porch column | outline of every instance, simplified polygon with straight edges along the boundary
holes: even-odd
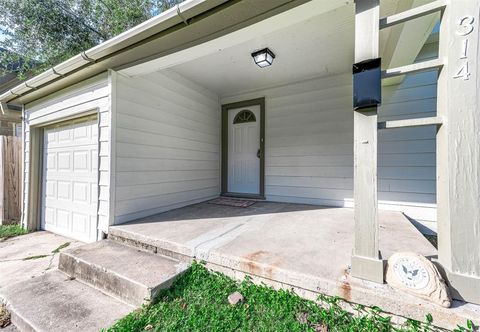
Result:
[[[438,240],[439,262],[444,269],[454,298],[480,304],[480,111],[479,107],[480,97],[480,69],[478,65],[479,53],[479,24],[480,0],[450,0],[443,13],[440,31],[439,57],[443,60],[444,66],[439,75],[438,85],[437,110],[438,116],[442,116],[444,122],[437,134],[437,184]]]
[[[351,264],[353,276],[377,282],[383,283],[383,265],[379,251],[377,204],[377,106],[372,108],[354,112],[354,197],[355,241]],[[357,0],[355,18],[355,62],[377,58],[379,51],[379,0]]]

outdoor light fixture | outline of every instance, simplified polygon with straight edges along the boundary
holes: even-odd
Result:
[[[270,49],[266,48],[252,53],[251,55],[258,66],[262,68],[265,67],[272,65],[275,55]]]

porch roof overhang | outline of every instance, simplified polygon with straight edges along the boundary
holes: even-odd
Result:
[[[109,69],[117,70],[138,64],[194,46],[219,37],[309,1],[307,0],[264,0],[260,1],[250,0],[187,0],[155,17],[105,42],[79,54],[12,88],[0,95],[0,102],[7,103],[26,104],[66,87],[103,72]],[[340,0],[336,0],[339,4],[344,3]],[[321,0],[326,3],[331,1]]]
[[[131,77],[143,76],[159,71],[170,69],[184,77],[200,84],[221,98],[225,98],[249,92],[301,81],[335,75],[351,73],[354,45],[354,0],[341,2],[308,1],[296,7],[250,24],[213,39],[140,63],[120,68],[119,73]],[[433,13],[406,24],[398,24],[380,31],[380,52],[383,68],[396,67],[413,63],[439,19],[439,13]],[[395,0],[381,0],[380,15],[384,17],[421,5],[430,0],[409,0],[399,3]],[[272,66],[260,71],[252,63],[250,53],[268,46],[277,56]],[[396,77],[382,80],[383,85],[399,84],[405,75],[401,75]]]
[[[176,57],[180,51],[197,48],[201,45],[232,33],[303,4],[312,1],[308,0],[264,0],[260,2],[253,0],[186,0],[180,4],[145,22],[50,69],[19,84],[0,95],[0,102],[19,105],[26,104],[103,72],[109,69],[120,70],[128,75],[144,72],[146,67],[150,71],[155,60],[162,58],[163,65],[153,67],[157,70],[168,67],[169,58]],[[430,32],[436,19],[431,17],[416,21],[415,27],[409,27],[409,31],[403,32],[406,27],[398,26],[386,30],[381,36],[384,40],[385,49],[392,49],[400,44],[414,32],[423,31],[424,39],[412,38],[418,45],[402,48],[402,55],[393,61],[387,51],[388,64],[398,63],[405,59],[414,59]],[[325,12],[347,5],[350,1],[334,0],[319,0],[314,3]],[[403,9],[392,0],[384,0],[382,5],[387,15]],[[406,7],[414,6],[426,0],[409,0]],[[186,58],[180,58],[180,64],[190,60]],[[193,59],[204,55],[201,51]]]

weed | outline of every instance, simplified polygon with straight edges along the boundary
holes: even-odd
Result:
[[[0,239],[5,240],[5,239],[21,235],[27,234],[29,232],[23,228],[19,225],[0,225]]]
[[[67,242],[62,244],[52,251],[53,254],[57,254],[58,253],[63,249],[67,247],[71,244],[71,242]]]
[[[32,256],[29,256],[22,259],[23,261],[32,260],[44,258],[50,256],[48,255],[36,255]]]
[[[240,283],[217,272],[210,272],[201,263],[193,263],[192,267],[168,289],[163,291],[159,296],[156,303],[144,307],[131,313],[105,331],[111,332],[142,331],[146,330],[157,331],[330,331],[435,331],[432,325],[432,318],[429,314],[424,323],[410,320],[403,326],[393,326],[390,317],[377,307],[369,308],[360,305],[356,306],[357,314],[351,314],[340,307],[340,299],[320,295],[319,303],[302,299],[292,291],[282,290],[277,291],[264,285],[256,285],[248,278]],[[227,300],[228,295],[236,291],[240,292],[246,299],[242,304],[230,305]]]

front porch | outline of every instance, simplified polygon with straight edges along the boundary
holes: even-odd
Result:
[[[303,297],[314,298],[320,293],[340,297],[348,302],[375,305],[394,315],[424,320],[426,314],[431,313],[437,326],[451,328],[465,323],[466,319],[473,319],[480,314],[480,307],[456,301],[451,309],[446,309],[394,290],[386,284],[379,284],[354,278],[350,274],[350,263],[354,240],[354,227],[353,208],[332,208],[308,205],[259,201],[251,206],[244,208],[220,205],[203,202],[120,225],[110,227],[108,237],[158,253],[189,261],[193,258],[206,261],[208,267],[240,279],[245,275],[252,276],[254,280],[277,287],[292,288]],[[437,251],[400,212],[381,211],[379,215],[380,233],[380,249],[386,260],[393,252],[414,251],[428,257],[436,257]]]

